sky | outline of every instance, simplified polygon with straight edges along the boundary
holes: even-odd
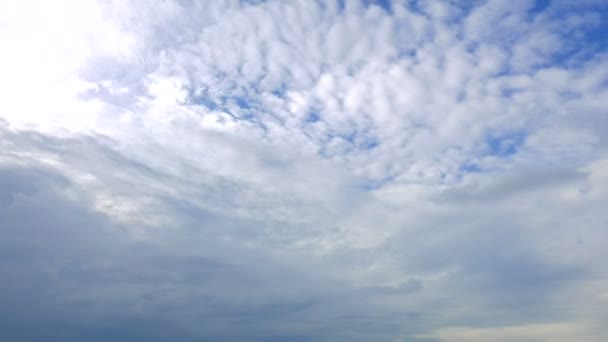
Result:
[[[0,341],[275,341],[600,342],[608,340],[608,145],[608,0],[479,0],[463,1],[381,0],[106,0],[0,1]]]

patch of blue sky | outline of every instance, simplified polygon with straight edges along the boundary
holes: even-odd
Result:
[[[249,5],[255,5],[263,3],[267,1],[268,0],[240,0],[241,5],[242,4]]]
[[[482,170],[477,164],[473,163],[464,163],[460,168],[460,172],[465,173],[477,173],[482,172]]]
[[[353,153],[359,151],[368,151],[372,150],[380,145],[379,141],[373,137],[367,135],[356,131],[353,131],[349,133],[339,134],[331,133],[326,135],[324,141],[328,143],[335,139],[340,139],[347,143],[339,153],[342,154],[346,154]],[[326,148],[322,148],[319,152],[320,155],[324,157],[331,157],[335,155],[335,153],[328,153],[328,150]]]
[[[357,136],[357,131],[352,131],[352,132],[348,134],[340,135],[341,138],[353,145],[355,145],[355,140]]]
[[[393,0],[361,0],[364,6],[368,7],[371,6],[377,6],[381,8],[388,13],[392,13],[393,8],[392,3]],[[337,0],[340,9],[344,9],[348,0]],[[323,0],[318,0],[322,4],[323,6]]]
[[[271,93],[275,96],[280,98],[284,98],[287,87],[283,82],[280,86],[272,90]]]
[[[229,115],[235,119],[249,121],[256,124],[266,131],[266,127],[262,124],[257,116],[252,112],[255,102],[249,98],[240,96],[230,97],[222,96],[218,98],[214,98],[209,96],[191,96],[190,101],[191,103],[202,106],[210,110],[216,111],[220,111]]]
[[[394,181],[396,177],[394,175],[390,175],[380,179],[367,179],[364,181],[356,185],[356,188],[362,190],[367,191],[371,191],[376,190],[381,188],[385,185],[390,183]]]
[[[454,173],[448,174],[443,172],[441,176],[442,183],[447,184],[462,181],[464,176],[468,174],[476,174],[483,173],[487,171],[483,168],[473,159],[472,159],[465,162],[458,166]]]
[[[479,157],[485,157],[489,156],[506,159],[510,158],[518,153],[523,145],[524,145],[528,134],[524,131],[513,131],[511,132],[505,132],[498,134],[489,133],[484,138],[481,144],[481,149],[478,154]],[[469,173],[480,173],[485,171],[474,159],[472,159],[463,163],[458,170],[461,175]]]
[[[360,132],[355,131],[349,134],[341,136],[343,139],[351,144],[355,150],[371,150],[379,146],[379,141],[373,137],[372,137],[367,134]]]
[[[190,101],[195,104],[206,107],[207,109],[215,111],[220,110],[223,106],[222,104],[218,104],[215,100],[209,97],[203,96],[199,96],[201,97],[191,97]]]
[[[528,11],[532,14],[534,14],[539,13],[544,11],[546,9],[551,5],[551,0],[536,0],[533,7]]]
[[[305,119],[305,122],[310,123],[314,123],[320,121],[320,117],[318,113],[314,112],[309,112]]]
[[[497,157],[504,158],[511,156],[517,153],[519,149],[525,142],[526,136],[525,132],[521,131],[511,132],[506,134],[494,135],[487,135],[485,139],[486,154]]]
[[[190,103],[196,104],[207,108],[211,110],[220,110],[227,111],[231,105],[243,110],[249,110],[252,106],[252,99],[242,96],[211,96],[208,94],[194,95],[196,94],[191,94],[189,99]]]
[[[240,108],[245,110],[251,108],[251,99],[248,99],[244,97],[235,97],[233,100],[236,105]]]
[[[528,12],[530,22],[537,19],[539,15],[547,16],[557,22],[564,22],[563,29],[552,32],[559,35],[563,38],[564,45],[559,49],[545,62],[536,66],[538,68],[550,66],[578,67],[588,61],[600,52],[608,51],[608,21],[602,19],[608,17],[608,1],[601,2],[560,2],[548,0],[536,0]],[[499,33],[494,39],[495,44],[509,48],[518,39],[518,35],[505,35],[501,37]],[[564,24],[569,20],[582,20],[581,25],[575,29],[568,29],[568,25]],[[475,50],[481,42],[468,42],[467,49],[471,51]],[[474,9],[476,6],[457,4],[466,11]],[[420,7],[419,1],[413,1],[409,6],[415,9]]]
[[[501,96],[505,98],[511,98],[516,95],[524,92],[522,89],[518,88],[508,87],[506,87],[501,89]]]
[[[576,36],[571,37],[569,46],[554,55],[552,59],[552,64],[570,68],[580,67],[593,58],[599,53],[608,51],[608,23],[594,28],[583,31],[579,31],[579,33],[575,33]]]
[[[551,14],[556,21],[563,22],[574,19],[583,21],[579,28],[572,30],[565,30],[559,33],[566,39],[567,44],[552,56],[551,64],[569,67],[576,67],[586,62],[595,56],[599,52],[604,52],[608,51],[608,22],[604,18],[608,17],[608,2],[585,3],[583,2],[578,3],[573,1],[566,6],[562,6],[557,10],[551,11]],[[536,6],[531,12],[535,14],[551,6],[544,4],[550,1],[538,1]],[[542,7],[538,3],[543,3]]]
[[[417,0],[412,0],[408,2],[408,8],[411,12],[422,15],[425,15],[423,10],[422,9],[419,1]]]
[[[358,143],[358,145],[359,149],[364,150],[370,150],[374,149],[379,146],[379,141],[373,138],[367,138],[362,141]]]
[[[375,5],[380,7],[384,10],[389,13],[392,13],[392,0],[364,0],[365,5],[369,6],[370,5]]]

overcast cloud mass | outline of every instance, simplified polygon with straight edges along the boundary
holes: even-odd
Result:
[[[158,0],[75,1],[0,1],[0,341],[293,341],[608,342],[608,0],[506,0],[472,1],[372,0]]]

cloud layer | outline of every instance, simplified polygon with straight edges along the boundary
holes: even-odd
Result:
[[[0,33],[4,51],[0,66],[0,283],[0,336],[3,340],[128,341],[268,340],[507,341],[607,341],[608,274],[605,267],[608,220],[608,116],[607,5],[602,1],[476,1],[464,6],[461,2],[389,1],[123,1],[32,1],[0,5]]]

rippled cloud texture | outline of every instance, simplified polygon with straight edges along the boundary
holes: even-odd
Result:
[[[439,342],[608,341],[608,297],[608,67],[608,2],[598,1],[391,1],[323,0],[263,1],[211,0],[122,1],[2,1],[0,8],[0,341],[435,341]]]

